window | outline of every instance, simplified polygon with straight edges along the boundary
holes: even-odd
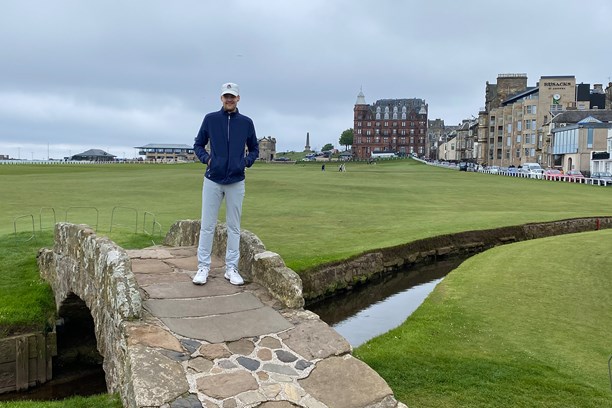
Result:
[[[506,140],[506,144],[507,146],[511,146],[512,145],[512,141],[511,137],[508,137]]]
[[[515,130],[519,131],[522,131],[522,121],[517,121],[517,129]]]
[[[361,127],[362,125],[363,124],[359,121],[358,123],[357,121],[357,127]]]
[[[516,136],[516,143],[521,143],[521,136],[520,134]]]
[[[360,134],[362,133],[362,129],[357,129],[357,132],[355,133]]]
[[[515,156],[516,158],[520,158],[521,149],[519,148],[517,148],[515,152]]]
[[[380,129],[375,129],[375,134],[378,135],[380,134]]]
[[[512,123],[508,123],[507,128],[507,133],[510,134],[512,133]]]
[[[593,139],[594,135],[593,134],[594,130],[593,128],[589,128],[588,130],[587,128],[587,147],[588,149],[592,149],[593,147]]]

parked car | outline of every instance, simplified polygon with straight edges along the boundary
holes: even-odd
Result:
[[[606,185],[612,185],[612,173],[608,172],[593,172],[591,176],[591,178],[595,179],[604,180],[606,183]]]
[[[561,180],[563,175],[563,174],[560,170],[556,169],[548,169],[544,171],[544,175],[547,179],[552,180]]]
[[[528,174],[529,178],[542,179],[544,174],[544,170],[540,168],[541,169],[532,169],[528,170]]]
[[[499,166],[490,166],[486,168],[490,173],[494,174],[498,174],[500,169]]]
[[[584,175],[578,170],[570,170],[565,174],[568,179],[579,179],[584,178]]]
[[[466,162],[460,162],[459,165],[459,171],[467,171],[468,169],[468,163]]]

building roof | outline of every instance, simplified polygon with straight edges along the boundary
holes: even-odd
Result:
[[[539,91],[539,87],[527,87],[526,89],[514,95],[508,97],[506,100],[502,101],[502,105],[506,105],[510,103],[512,103],[522,98],[531,94],[537,93]]]
[[[153,148],[160,149],[158,148],[169,149],[193,149],[193,146],[188,145],[184,144],[148,144],[144,146],[133,147],[139,149],[144,149]]]
[[[91,149],[84,152],[77,154],[76,154],[72,157],[76,156],[97,157],[115,157],[117,156],[108,153],[100,149]]]
[[[612,110],[604,109],[592,109],[588,110],[567,110],[555,116],[552,120],[553,123],[577,123],[589,117],[596,119],[602,122],[612,122]]]

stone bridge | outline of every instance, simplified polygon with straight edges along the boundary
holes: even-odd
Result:
[[[223,277],[224,265],[220,254],[224,253],[225,225],[217,226],[212,267],[208,283],[203,286],[192,285],[191,279],[197,269],[196,242],[199,231],[199,221],[182,221],[173,226],[163,245],[140,250],[125,250],[107,238],[99,237],[88,226],[63,223],[56,224],[54,248],[39,251],[38,262],[42,277],[52,285],[58,310],[78,297],[88,308],[95,325],[97,347],[102,357],[108,391],[119,393],[125,407],[227,407],[393,408],[406,406],[396,400],[386,382],[368,366],[351,355],[352,349],[348,342],[311,312],[303,309],[302,283],[298,275],[286,266],[278,254],[267,251],[259,238],[242,230],[240,272],[248,283],[241,287],[231,286]]]

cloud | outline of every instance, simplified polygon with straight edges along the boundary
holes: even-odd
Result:
[[[431,118],[440,118],[453,125],[476,113],[484,103],[485,81],[495,82],[499,73],[527,73],[531,86],[543,75],[576,75],[577,82],[608,83],[612,59],[601,45],[612,36],[612,5],[606,0],[594,0],[587,3],[516,0],[498,11],[486,0],[410,2],[395,0],[371,2],[309,0],[283,1],[278,0],[207,2],[192,0],[170,3],[154,0],[93,0],[85,2],[74,0],[24,0],[4,2],[0,19],[0,154],[17,155],[13,146],[40,145],[40,156],[47,156],[48,145],[96,147],[102,145],[115,150],[148,143],[192,143],[204,114],[220,108],[219,85],[228,81],[240,83],[242,92],[240,110],[253,118],[259,135],[276,137],[278,150],[303,150],[306,131],[321,145],[336,142],[343,130],[352,126],[353,105],[361,87],[369,103],[385,98],[421,98],[427,101]]]

